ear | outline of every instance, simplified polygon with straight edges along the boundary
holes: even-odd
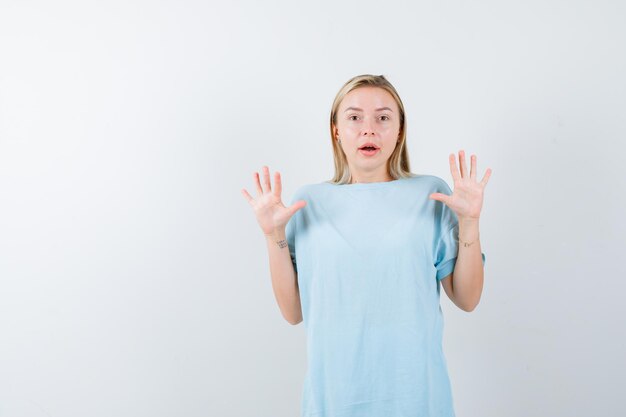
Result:
[[[338,135],[338,130],[335,124],[332,124],[333,137],[336,139]]]

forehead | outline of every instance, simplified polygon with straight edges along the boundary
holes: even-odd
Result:
[[[390,93],[384,89],[379,87],[366,86],[357,88],[346,94],[340,105],[340,109],[344,109],[348,107],[358,107],[367,110],[372,108],[389,107],[395,111],[398,109],[396,101]]]

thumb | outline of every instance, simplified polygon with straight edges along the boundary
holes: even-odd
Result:
[[[294,215],[299,209],[303,208],[307,204],[305,200],[298,200],[287,209],[289,210],[288,212],[290,217]]]
[[[448,204],[449,200],[450,200],[450,196],[440,193],[433,193],[428,197],[431,199],[443,202],[443,203]]]

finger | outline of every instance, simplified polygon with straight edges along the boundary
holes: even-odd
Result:
[[[259,197],[263,195],[263,191],[260,182],[260,178],[258,172],[254,172],[253,174],[253,178],[255,182],[257,193],[257,197]]]
[[[471,155],[471,163],[470,178],[474,180],[476,177],[477,162],[477,158],[476,155]]]
[[[265,189],[265,192],[270,192],[272,191],[269,177],[269,168],[266,166],[264,166],[263,169],[263,173]]]
[[[465,157],[465,152],[462,150],[460,150],[459,153],[459,163],[461,172],[461,176],[462,178],[466,178],[468,176],[467,171]]]
[[[486,186],[491,175],[492,171],[490,168],[488,168],[481,182],[481,184],[484,188]]]
[[[274,181],[275,185],[274,194],[276,197],[280,198],[282,190],[282,184],[280,174],[277,170],[274,175]]]
[[[254,198],[246,191],[248,190],[242,189],[241,191],[244,196],[250,205],[252,205],[254,200]]]
[[[460,180],[460,175],[457,167],[454,153],[449,154],[449,161],[451,174],[453,179],[455,182]]]
[[[299,209],[303,208],[307,204],[305,200],[299,200],[293,203],[289,208],[289,215],[290,217],[294,215]]]
[[[431,199],[443,202],[443,203],[448,204],[449,201],[451,197],[445,194],[441,193],[433,193],[428,197]]]

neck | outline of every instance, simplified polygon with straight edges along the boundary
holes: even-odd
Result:
[[[351,183],[365,183],[382,182],[386,182],[391,181],[394,179],[388,175],[383,178],[369,177],[358,176],[360,177],[356,178],[354,177],[356,176],[352,176]]]

